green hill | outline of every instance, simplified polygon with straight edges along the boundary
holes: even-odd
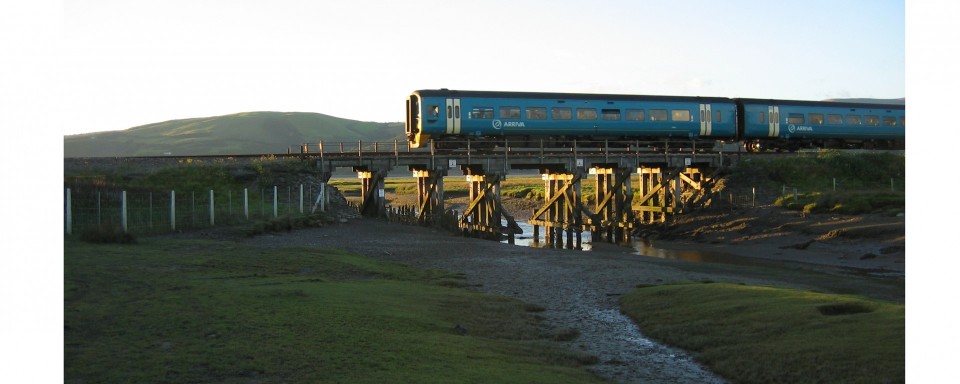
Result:
[[[64,136],[64,157],[108,157],[172,155],[215,155],[270,154],[286,153],[288,147],[298,151],[299,144],[307,143],[316,144],[321,140],[332,145],[339,142],[363,142],[404,140],[403,123],[380,123],[349,120],[316,113],[288,112],[249,112],[222,116],[174,120],[135,127],[124,130]]]

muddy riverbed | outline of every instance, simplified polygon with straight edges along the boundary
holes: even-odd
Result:
[[[725,232],[684,236],[682,226],[663,228],[648,234],[648,242],[638,240],[629,246],[590,242],[588,251],[528,247],[463,237],[446,231],[369,219],[353,219],[326,227],[263,235],[239,241],[259,246],[306,245],[345,250],[379,259],[399,262],[421,268],[441,269],[465,274],[469,285],[482,292],[512,297],[543,307],[546,326],[557,329],[570,328],[579,331],[579,337],[565,343],[568,347],[596,356],[599,362],[590,368],[600,376],[621,383],[712,383],[725,381],[697,363],[695,355],[651,341],[619,310],[618,298],[638,285],[688,281],[717,281],[814,289],[826,292],[850,292],[903,302],[903,235],[849,239],[836,236],[829,238],[814,234],[781,229],[781,236],[754,234],[755,239],[727,239],[735,236]],[[800,247],[811,237],[820,239]]]

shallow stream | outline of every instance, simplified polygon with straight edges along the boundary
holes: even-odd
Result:
[[[574,268],[558,268],[541,265],[542,270],[552,275],[557,285],[546,290],[555,292],[555,300],[544,315],[549,322],[578,330],[581,334],[576,340],[569,342],[569,347],[598,356],[600,362],[591,368],[603,377],[622,383],[725,383],[723,379],[701,366],[689,352],[660,344],[645,337],[633,321],[619,310],[618,299],[621,292],[609,292],[612,286],[603,281],[588,281],[575,276],[584,271]],[[710,256],[697,251],[674,251],[656,248],[647,243],[639,242],[633,246],[636,255],[697,261],[719,257],[723,255]],[[518,223],[525,232],[514,240],[516,245],[530,247],[545,246],[542,232],[538,243],[532,239],[533,227],[526,223]],[[590,233],[585,231],[582,235],[582,251],[592,250]],[[545,300],[541,297],[524,297],[528,290],[515,290],[512,295],[533,301]],[[487,288],[509,294],[507,289],[500,289],[489,282]],[[510,264],[515,261],[501,260]]]

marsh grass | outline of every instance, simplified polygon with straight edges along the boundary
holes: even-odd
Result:
[[[873,213],[893,216],[904,211],[905,203],[905,193],[873,190],[867,191],[819,192],[791,194],[775,200],[774,205],[793,210],[799,210],[806,214],[815,213],[861,214],[869,214]]]
[[[718,283],[695,283],[644,287],[634,290],[621,299],[622,309],[636,321],[642,332],[665,343],[696,352],[700,360],[712,370],[734,382],[743,383],[793,383],[826,382],[861,383],[901,382],[905,381],[905,314],[903,305],[845,295],[838,295],[788,289]]]
[[[541,334],[538,319],[518,300],[479,294],[444,282],[462,280],[462,276],[438,271],[423,271],[339,252],[306,247],[260,248],[227,241],[178,240],[151,238],[134,245],[96,244],[67,240],[64,255],[64,358],[65,382],[203,382],[207,383],[256,382],[589,382],[599,381],[581,366],[596,359],[563,349]]]

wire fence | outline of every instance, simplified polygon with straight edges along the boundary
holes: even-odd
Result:
[[[718,201],[737,207],[754,207],[773,203],[777,200],[786,201],[808,195],[821,194],[833,192],[838,193],[879,192],[887,191],[893,193],[904,193],[906,189],[906,178],[892,178],[870,182],[864,182],[860,180],[851,182],[838,178],[825,178],[815,187],[807,186],[801,187],[783,184],[779,188],[762,191],[755,187],[748,191],[740,191],[734,192],[720,191],[717,195]]]
[[[316,185],[301,185],[253,189],[190,191],[136,191],[101,188],[65,189],[64,209],[65,233],[69,235],[92,229],[119,229],[126,233],[137,234],[151,234],[237,224],[247,222],[272,219],[287,215],[294,216],[308,215],[325,209],[329,202],[327,189],[324,184]]]

